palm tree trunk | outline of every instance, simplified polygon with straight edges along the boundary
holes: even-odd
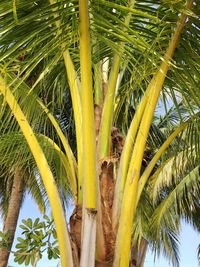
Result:
[[[18,169],[17,169],[14,175],[13,182],[12,190],[9,203],[7,214],[4,224],[3,231],[5,233],[9,232],[10,234],[9,244],[8,248],[1,248],[0,251],[0,267],[6,267],[8,263],[9,256],[9,252],[12,246],[14,238],[16,228],[20,210],[23,195],[24,183],[22,176],[22,171]]]
[[[139,247],[139,249],[137,244],[133,244],[131,248],[131,254],[130,267],[144,267],[144,263],[147,250],[148,242],[143,238],[141,241],[141,242]]]

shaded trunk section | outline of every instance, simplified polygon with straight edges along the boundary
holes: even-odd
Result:
[[[97,142],[98,137],[100,128],[101,120],[102,108],[98,105],[95,104],[94,109],[94,114],[95,124],[95,128],[96,142]]]
[[[9,252],[11,249],[13,242],[18,219],[22,200],[23,195],[24,183],[22,176],[22,171],[20,170],[16,170],[13,180],[13,184],[10,198],[9,203],[7,214],[4,224],[3,231],[5,233],[9,232],[10,234],[9,244],[8,248],[1,248],[0,251],[0,267],[6,267],[8,262],[9,256]]]
[[[98,190],[97,199],[97,219],[96,246],[96,260],[99,261],[104,260],[106,256],[105,245],[105,240],[103,230],[102,220],[103,220],[102,216],[101,203],[100,183],[98,178],[97,185]],[[100,105],[95,105],[95,117],[94,115],[95,120],[95,124],[96,144],[96,148],[97,158],[98,156],[98,147],[99,149],[98,142],[99,133],[101,122],[102,109]],[[100,177],[101,171],[101,162],[97,162],[97,173],[98,177]]]
[[[144,239],[142,239],[140,243],[140,244],[139,248],[137,244],[133,244],[131,248],[131,254],[130,267],[144,267],[145,256],[146,256],[148,242]]]
[[[102,164],[101,169],[102,171],[100,177],[100,186],[101,200],[102,222],[103,230],[105,241],[105,251],[106,256],[104,260],[104,261],[109,263],[113,258],[114,254],[115,240],[115,236],[112,227],[112,209],[114,194],[114,188],[115,184],[113,176],[113,164],[112,162],[104,161]]]
[[[109,157],[103,159],[103,162],[101,162],[99,173],[100,200],[101,204],[100,205],[102,221],[101,222],[103,232],[104,246],[104,257],[96,261],[96,267],[109,267],[113,266],[114,253],[116,236],[113,230],[112,221],[112,214],[114,195],[115,186],[114,171],[114,164],[118,162],[124,143],[124,139],[117,128],[113,127],[111,131],[111,136],[110,153]]]
[[[95,263],[95,267],[113,267],[113,261],[109,262],[104,262],[100,263],[102,262],[97,262]]]
[[[72,251],[74,264],[75,266],[79,266],[79,264],[81,253],[81,239],[82,221],[82,207],[80,206],[76,206],[70,218],[70,231],[72,247]]]

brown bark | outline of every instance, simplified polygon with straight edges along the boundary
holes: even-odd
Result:
[[[101,200],[102,220],[103,218],[102,223],[105,241],[105,247],[106,255],[105,260],[104,258],[105,263],[112,261],[114,255],[115,237],[112,226],[112,209],[114,194],[114,186],[115,186],[113,174],[113,163],[110,161],[104,161],[102,164],[101,169],[102,171],[100,177],[100,186]]]
[[[97,205],[97,211],[98,209],[97,216],[97,227],[96,232],[97,230],[96,241],[96,259],[97,261],[101,261],[105,259],[106,255],[105,246],[105,240],[103,230],[102,219],[101,200],[100,187],[99,182],[98,180],[98,184]],[[102,107],[98,105],[95,104],[95,117],[94,115],[95,120],[95,124],[96,144],[96,152],[98,156],[98,140],[100,127],[101,123]],[[97,172],[97,173],[100,178],[101,168],[101,163],[100,161],[98,165]],[[103,89],[103,85],[102,83],[102,87]]]
[[[138,267],[143,267],[144,265],[144,263],[146,255],[148,243],[147,240],[143,239],[142,239],[139,252],[138,257]]]
[[[125,140],[124,139],[124,138],[120,132],[118,128],[114,127],[112,127],[111,135],[112,141],[112,152],[117,159],[119,159],[121,155],[124,145]]]
[[[100,130],[101,118],[102,110],[100,106],[95,104],[94,109],[95,126],[96,139],[98,138],[99,130]]]
[[[100,209],[101,215],[102,239],[104,239],[104,248],[100,249],[105,253],[101,253],[101,257],[97,258],[96,265],[94,266],[101,267],[109,267],[113,265],[115,242],[116,237],[112,225],[112,213],[114,194],[115,185],[113,169],[114,169],[114,165],[119,159],[123,145],[124,145],[124,140],[118,129],[113,127],[111,132],[111,136],[110,157],[104,158],[102,162],[99,162],[100,166],[99,175],[100,199],[100,206],[98,210]]]
[[[76,243],[72,240],[71,241],[72,252],[73,260],[74,267],[78,267],[79,265],[79,261],[80,261],[78,253],[78,249]]]
[[[143,267],[144,265],[145,255],[146,257],[147,245],[148,245],[147,240],[143,239],[142,239],[139,248],[138,245],[136,243],[132,245],[131,252],[131,254],[130,267]]]
[[[81,248],[81,238],[82,220],[82,207],[78,206],[76,206],[70,218],[70,232],[72,244],[73,258],[75,262],[78,262],[80,260]]]
[[[113,261],[107,262],[97,262],[96,260],[95,265],[95,267],[113,267]]]
[[[7,214],[4,224],[3,231],[5,233],[9,232],[10,233],[9,244],[8,248],[1,248],[0,251],[0,267],[6,267],[8,262],[9,256],[9,252],[11,249],[14,238],[16,228],[20,210],[23,195],[24,183],[21,170],[17,169],[19,170],[16,170],[14,175],[13,182],[12,190],[9,203]]]

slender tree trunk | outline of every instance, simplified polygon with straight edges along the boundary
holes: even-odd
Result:
[[[4,233],[8,232],[10,233],[9,246],[8,248],[1,248],[0,251],[0,267],[6,267],[8,263],[9,255],[9,250],[11,249],[13,242],[16,228],[18,219],[23,195],[24,183],[21,170],[17,169],[14,175],[13,182],[12,190],[9,203],[7,215],[4,224],[3,231]]]
[[[140,244],[139,249],[137,245],[138,244],[133,244],[131,248],[131,254],[130,267],[142,267],[144,266],[144,262],[146,254],[148,242],[146,241],[148,240],[142,239]]]
[[[147,251],[148,244],[147,240],[143,239],[141,242],[141,244],[138,257],[138,267],[144,267],[144,263]]]

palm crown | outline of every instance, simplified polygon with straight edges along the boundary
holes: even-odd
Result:
[[[199,92],[198,88],[199,76],[199,7],[197,1],[107,1],[28,1],[0,1],[1,27],[0,54],[1,66],[0,89],[2,93],[0,100],[2,104],[1,115],[1,135],[23,134],[28,144],[19,156],[26,159],[28,145],[35,160],[50,201],[57,230],[63,266],[71,266],[73,261],[69,237],[66,228],[62,208],[52,174],[62,180],[66,191],[66,176],[76,207],[83,207],[83,218],[81,260],[82,266],[93,266],[95,255],[95,241],[97,246],[96,261],[107,261],[108,235],[110,231],[115,248],[114,266],[128,266],[130,253],[131,240],[135,239],[139,245],[141,238],[147,238],[160,252],[160,247],[177,262],[176,243],[176,234],[179,229],[179,216],[193,218],[188,202],[196,210],[195,202],[199,195]],[[109,166],[117,168],[117,173],[111,175],[115,181],[112,185],[112,208],[108,209],[102,206],[101,199],[107,201],[101,183],[104,174],[110,175]],[[153,114],[160,98],[165,116],[160,120]],[[12,150],[13,142],[2,142],[6,149],[5,157]],[[112,221],[108,232],[102,216],[109,212],[108,219]],[[56,155],[55,163],[50,171],[52,155],[48,151],[49,147]],[[88,249],[88,235],[90,236],[92,252]],[[112,133],[116,128],[118,133],[114,140]],[[153,224],[151,234],[147,229],[149,224]],[[172,108],[168,111],[168,100]],[[97,242],[95,240],[97,225]],[[88,233],[89,224],[92,230]],[[67,135],[71,138],[68,142]]]

